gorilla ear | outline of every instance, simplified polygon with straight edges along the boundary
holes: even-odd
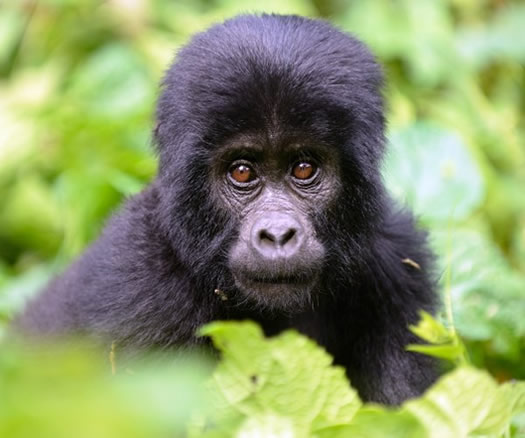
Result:
[[[153,129],[153,143],[157,152],[160,153],[160,130],[163,122],[157,121]]]
[[[161,121],[157,120],[155,123],[152,133],[152,141],[154,149],[159,157],[163,156],[165,147],[163,146],[170,140],[166,136],[167,132],[166,131],[167,126],[165,121]]]
[[[158,139],[158,135],[161,124],[161,122],[157,122],[154,128],[153,132],[153,136],[156,141]]]
[[[161,137],[160,132],[162,124],[162,122],[158,121],[156,121],[152,131],[151,145],[153,148],[154,152],[157,157],[161,157]]]

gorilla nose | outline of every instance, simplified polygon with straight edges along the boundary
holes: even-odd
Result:
[[[303,230],[299,222],[289,215],[275,212],[268,214],[256,221],[252,229],[251,238],[253,247],[265,258],[283,257],[287,258],[295,254],[302,244],[304,235]]]

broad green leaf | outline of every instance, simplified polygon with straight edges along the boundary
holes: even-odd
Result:
[[[429,314],[428,312],[420,311],[420,319],[417,325],[411,325],[410,330],[420,338],[428,342],[436,344],[443,343],[451,341],[451,335],[448,329]]]
[[[467,366],[459,368],[443,377],[419,399],[405,403],[402,409],[411,413],[423,423],[430,438],[437,438],[448,437],[461,438],[484,428],[486,423],[493,412],[505,411],[508,402],[500,397],[498,393],[498,387],[493,379],[485,372]],[[504,418],[501,422],[508,422],[509,418]]]
[[[261,413],[246,418],[239,428],[235,436],[238,438],[260,438],[264,437],[281,438],[290,438],[298,436],[301,436],[300,433],[289,418],[284,417],[271,413],[267,414]]]
[[[448,223],[451,219],[460,220],[471,214],[480,204],[484,196],[484,186],[478,169],[465,146],[456,134],[430,124],[421,122],[390,133],[390,148],[384,165],[384,175],[387,186],[401,203],[407,203],[424,221]]]
[[[459,363],[465,362],[465,348],[462,342],[455,333],[448,329],[442,324],[435,319],[427,312],[420,311],[421,318],[417,325],[412,325],[408,328],[420,338],[430,343],[432,345],[411,344],[406,347],[407,351],[417,352],[444,359]]]
[[[378,406],[368,405],[360,409],[350,424],[346,426],[337,426],[326,430],[317,435],[320,438],[344,438],[348,437],[357,438],[425,438],[429,435],[419,420],[412,414],[406,411],[394,410],[389,410]]]
[[[407,351],[417,352],[423,354],[447,360],[454,362],[460,362],[464,361],[465,351],[465,347],[461,344],[428,345],[411,344],[406,347]]]
[[[519,406],[521,401],[525,401],[525,387],[523,383],[511,384],[513,383],[506,383],[498,387],[493,406],[488,416],[483,421],[477,429],[476,432],[481,435],[499,436],[508,430],[512,416],[522,411]]]
[[[518,414],[525,413],[525,381],[515,381],[513,382],[508,382],[503,384],[500,389],[505,395],[505,396],[509,401],[511,405],[511,411],[513,415]]]
[[[448,231],[434,230],[431,235],[433,245],[440,257],[441,262],[440,271],[450,270],[450,284],[442,284],[450,289],[453,305],[455,324],[461,335],[475,340],[490,340],[496,348],[500,348],[509,353],[514,349],[525,334],[525,301],[522,296],[525,289],[525,277],[513,271],[499,249],[483,234],[472,229],[455,228]],[[443,283],[448,282],[445,274],[442,278]]]
[[[342,368],[331,366],[332,360],[330,356],[309,339],[291,331],[285,332],[277,337],[266,339],[259,327],[252,323],[216,322],[203,328],[201,334],[211,336],[215,346],[223,353],[223,359],[216,370],[213,380],[215,389],[223,399],[219,406],[227,406],[249,418],[256,417],[264,414],[263,418],[275,416],[289,419],[299,436],[328,427],[349,422],[361,404],[355,391],[351,389]]]
[[[108,117],[112,119],[117,119],[129,116],[144,111],[145,105],[153,105],[153,97],[154,83],[137,54],[123,44],[111,44],[98,50],[80,67],[72,78],[71,90],[73,102],[84,106],[85,110],[101,117]]]

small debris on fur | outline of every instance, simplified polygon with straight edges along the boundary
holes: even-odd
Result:
[[[215,289],[214,292],[216,294],[220,297],[222,301],[227,301],[228,299],[228,298],[225,292],[219,289]]]
[[[421,270],[421,266],[416,262],[413,260],[409,258],[406,258],[402,260],[402,263],[409,265],[419,270]]]

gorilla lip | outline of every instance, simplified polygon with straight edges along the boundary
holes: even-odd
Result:
[[[255,277],[249,278],[249,280],[256,283],[271,284],[303,284],[308,282],[308,279],[304,277],[294,276],[276,276],[274,277]]]
[[[247,273],[243,273],[236,278],[241,284],[258,285],[266,285],[270,286],[274,285],[295,286],[306,286],[315,282],[316,275],[297,274],[283,275],[275,274],[277,275],[259,275],[261,274],[255,275]]]

